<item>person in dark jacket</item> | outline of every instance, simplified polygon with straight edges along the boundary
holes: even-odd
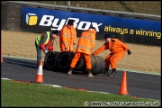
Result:
[[[38,35],[36,39],[35,40],[35,45],[37,52],[37,66],[39,66],[40,61],[42,57],[42,52],[40,51],[43,51],[46,55],[48,52],[52,52],[53,50],[53,44],[54,44],[53,40],[57,37],[59,32],[56,30],[52,31],[48,31],[41,33],[43,34]]]

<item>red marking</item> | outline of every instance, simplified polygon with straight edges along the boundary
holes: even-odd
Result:
[[[33,82],[31,81],[32,82],[21,80],[14,80],[12,81],[19,82],[30,84]]]
[[[86,89],[82,88],[77,88],[77,90],[84,91],[86,91]]]
[[[85,91],[87,90],[83,88],[73,88],[65,86],[62,87],[65,88],[76,90]]]

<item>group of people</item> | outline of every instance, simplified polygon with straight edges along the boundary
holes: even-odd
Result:
[[[75,53],[73,58],[70,64],[70,68],[68,72],[67,73],[68,75],[72,75],[72,72],[80,58],[81,57],[83,57],[84,60],[86,65],[86,69],[88,73],[88,77],[93,77],[92,71],[91,56],[92,55],[97,55],[103,51],[108,49],[110,50],[110,54],[108,54],[105,58],[105,72],[107,75],[108,76],[115,76],[117,75],[116,70],[116,63],[125,56],[125,54],[126,50],[129,56],[131,53],[131,52],[127,45],[118,39],[116,38],[112,38],[109,34],[105,34],[104,38],[106,42],[99,48],[95,51],[93,52],[94,46],[95,48],[96,33],[96,29],[93,27],[91,27],[87,30],[82,32],[80,37],[78,41],[78,43],[76,43],[77,33],[76,29],[74,26],[74,20],[70,19],[69,19],[68,23],[65,25],[63,27],[60,31],[60,32],[56,30],[52,31],[47,31],[41,34],[36,38],[35,43],[36,48],[37,52],[37,66],[39,66],[40,59],[42,58],[42,54],[41,51],[42,51],[46,54],[53,51],[53,42],[56,37],[59,36],[61,53],[62,52],[73,52]],[[109,73],[109,68],[111,66],[112,71],[113,72]],[[76,50],[74,52],[74,46],[76,46]]]

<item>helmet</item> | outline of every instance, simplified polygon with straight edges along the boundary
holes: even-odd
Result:
[[[105,34],[104,38],[107,39],[107,38],[111,38],[112,37],[108,34]]]
[[[89,28],[89,30],[94,31],[94,29],[96,33],[96,28],[91,25]]]
[[[59,31],[57,30],[52,30],[52,34],[54,34],[58,35]]]
[[[73,19],[69,19],[68,24],[69,25],[73,25],[74,21]]]
[[[96,28],[92,26],[90,26],[89,29],[95,29],[96,31]]]
[[[96,28],[91,24],[89,28],[90,29],[95,29],[96,31]]]

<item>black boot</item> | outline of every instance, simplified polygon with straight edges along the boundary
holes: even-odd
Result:
[[[92,71],[88,69],[87,71],[88,73],[88,77],[93,77]]]
[[[104,75],[109,76],[109,69],[105,69],[104,74]]]
[[[116,77],[117,76],[116,69],[115,67],[113,70],[112,68],[112,73],[108,76],[115,76]]]
[[[73,68],[70,68],[68,72],[67,73],[68,75],[72,75],[72,72]]]

